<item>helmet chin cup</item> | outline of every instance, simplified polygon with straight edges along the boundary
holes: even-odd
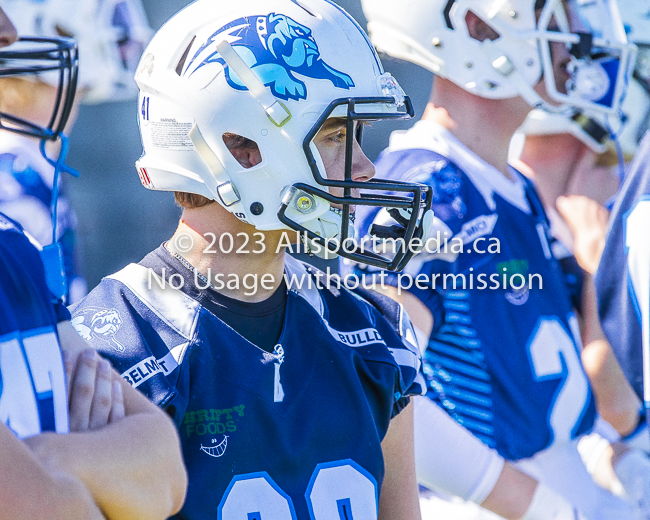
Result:
[[[331,242],[335,245],[336,251],[331,250],[329,247],[323,247],[322,241],[312,239],[306,234],[301,234],[300,238],[307,254],[312,255],[325,260],[331,260],[335,259],[339,256],[338,252],[342,248],[349,248],[348,243],[355,245],[356,232],[353,226],[354,222],[353,216],[350,214],[348,225],[349,235],[345,244],[340,244],[340,239],[342,232],[342,210],[330,207],[329,211],[325,214],[304,224],[305,228],[319,236],[326,244]]]

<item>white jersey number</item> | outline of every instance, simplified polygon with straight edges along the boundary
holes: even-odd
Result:
[[[650,385],[646,383],[650,381],[650,360],[648,355],[650,351],[650,200],[644,198],[639,201],[624,217],[625,246],[627,253],[628,274],[631,287],[631,298],[637,307],[642,328],[643,356],[644,390],[644,399],[646,403],[650,402]]]
[[[65,374],[57,336],[50,327],[21,333],[13,333],[0,338],[0,368],[1,376],[0,399],[0,420],[9,427],[20,439],[38,434],[45,429],[52,429],[59,433],[66,433],[68,429],[68,419]]]
[[[575,316],[570,316],[569,322],[575,341],[571,338],[560,321],[553,317],[540,318],[535,331],[533,339],[529,342],[528,350],[534,376],[537,381],[552,379],[562,379],[555,396],[548,421],[553,437],[552,442],[566,442],[570,440],[582,416],[589,393],[589,385],[581,364],[575,342],[580,343],[580,335],[577,321]]]
[[[305,494],[311,520],[376,520],[378,513],[378,490],[374,478],[351,459],[332,463],[318,464],[312,475]],[[297,518],[292,500],[271,478],[266,472],[240,475],[233,478],[224,495],[218,509],[218,520],[296,520]]]

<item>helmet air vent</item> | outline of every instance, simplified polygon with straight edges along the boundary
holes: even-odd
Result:
[[[451,10],[456,0],[449,0],[446,5],[443,11],[443,13],[447,27],[451,30],[454,30],[450,15]]]
[[[180,76],[181,76],[183,69],[184,65],[190,50],[196,38],[196,35],[194,35],[181,57],[176,67],[175,71],[179,77]]]
[[[322,19],[321,15],[318,15],[320,14],[314,12],[311,8],[307,7],[301,0],[292,0],[293,4],[294,3],[300,7],[310,15],[315,18]]]

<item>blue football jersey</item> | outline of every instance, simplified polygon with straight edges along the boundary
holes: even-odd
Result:
[[[408,402],[408,395],[424,392],[425,383],[420,371],[420,358],[410,322],[400,306],[384,301],[386,319],[373,304],[335,285],[318,287],[314,269],[288,256],[286,261],[288,293],[283,331],[272,354],[250,343],[200,304],[209,295],[196,287],[192,272],[161,247],[142,260],[103,280],[74,310],[73,326],[116,366],[127,381],[169,412],[178,426],[189,478],[189,489],[185,505],[176,519],[204,519],[325,518],[376,518],[379,493],[384,472],[381,444],[391,418]],[[183,289],[161,288],[159,283],[173,276],[176,288],[183,278]],[[300,289],[294,281],[304,281]]]
[[[67,432],[69,427],[65,375],[56,329],[57,323],[71,317],[62,304],[54,300],[46,284],[43,266],[38,252],[25,235],[19,225],[0,213],[0,420],[5,424],[21,439],[46,431]]]
[[[577,280],[575,273],[565,274],[558,259],[569,254],[551,235],[544,210],[531,183],[512,168],[512,182],[463,146],[455,137],[435,123],[420,121],[409,131],[392,134],[390,147],[377,159],[377,177],[427,184],[433,188],[434,229],[429,247],[412,259],[401,275],[388,275],[388,284],[406,287],[425,304],[434,316],[434,326],[424,358],[429,397],[439,403],[450,415],[506,459],[525,459],[555,442],[567,441],[591,429],[595,416],[594,399],[580,360],[581,339],[570,293]],[[375,208],[357,207],[358,236],[365,236],[377,212]],[[342,265],[344,275],[354,268],[358,274],[373,273],[369,268]]]
[[[627,378],[639,396],[643,401],[643,349],[649,352],[650,344],[650,134],[646,134],[638,150],[637,154],[612,210],[606,243],[595,279],[602,327]]]

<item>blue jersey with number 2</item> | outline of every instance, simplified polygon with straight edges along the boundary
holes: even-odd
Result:
[[[427,306],[434,316],[434,326],[424,358],[429,397],[439,403],[451,416],[507,459],[527,458],[554,443],[566,442],[591,428],[595,414],[593,397],[579,358],[580,336],[572,303],[570,287],[558,257],[569,255],[551,236],[545,213],[532,185],[514,169],[510,169],[511,180],[473,154],[448,132],[432,122],[421,121],[406,133],[394,133],[388,150],[381,155],[376,165],[378,177],[425,183],[433,189],[435,217],[433,238],[442,245],[438,250],[430,243],[429,249],[414,257],[402,276],[402,286],[407,286],[406,276],[412,276],[413,285],[408,289]],[[361,235],[365,234],[377,211],[361,205],[356,212]]]

